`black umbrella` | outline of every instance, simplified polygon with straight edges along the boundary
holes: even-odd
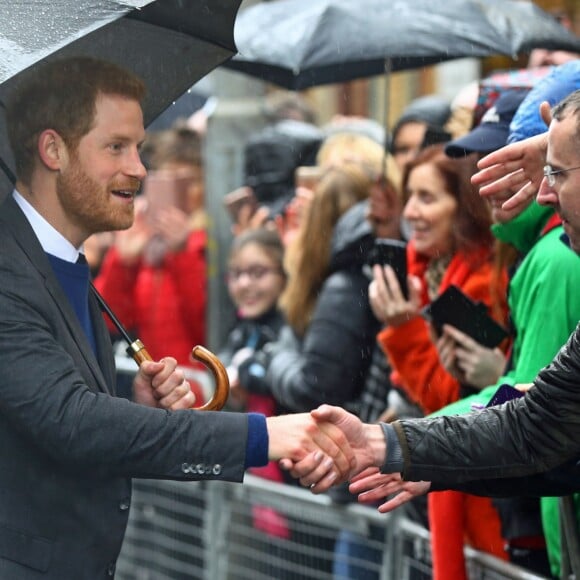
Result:
[[[0,34],[0,164],[6,175],[13,173],[13,162],[7,141],[3,111],[6,96],[17,85],[20,73],[45,60],[70,56],[94,56],[114,62],[131,70],[144,79],[148,87],[148,95],[144,107],[145,123],[149,123],[198,80],[237,52],[233,38],[233,27],[240,0],[51,0],[51,2],[0,2],[0,20],[2,27]],[[0,194],[11,188],[10,180],[3,176],[0,180]]]
[[[580,52],[580,41],[532,2],[512,0],[280,0],[257,5],[241,11],[235,25],[235,37],[240,55],[229,61],[226,66],[287,88],[297,90],[381,74],[387,69],[394,71],[411,69],[461,57],[481,57],[498,54],[513,56],[536,47]]]
[[[241,0],[53,0],[49,2],[0,2],[0,15],[0,129],[0,197],[12,189],[14,178],[13,160],[7,139],[4,112],[6,97],[18,84],[22,73],[47,60],[75,56],[93,56],[116,63],[134,72],[146,82],[148,94],[143,108],[145,123],[149,123],[198,80],[236,52],[233,36],[233,25]],[[214,397],[201,409],[221,409],[229,395],[229,384],[225,368],[211,352],[198,345],[192,351],[192,356],[209,367],[217,380]],[[132,340],[94,288],[93,292],[104,310],[130,345],[127,350],[138,364],[151,358],[140,340]]]

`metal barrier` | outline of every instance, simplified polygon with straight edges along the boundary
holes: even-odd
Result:
[[[117,579],[122,580],[308,580],[333,579],[332,568],[335,540],[339,531],[348,530],[356,534],[380,555],[377,562],[357,561],[362,577],[366,573],[379,580],[425,580],[431,577],[430,536],[427,530],[408,519],[402,509],[386,516],[368,507],[355,504],[335,505],[328,496],[316,496],[301,488],[275,483],[247,474],[243,485],[220,482],[200,482],[188,483],[165,481],[136,480],[128,529],[117,567]],[[465,551],[471,580],[541,580],[539,576],[467,547]]]

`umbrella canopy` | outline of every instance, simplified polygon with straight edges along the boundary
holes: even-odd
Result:
[[[146,124],[150,122],[198,80],[237,52],[233,37],[233,27],[240,0],[53,0],[49,3],[17,0],[0,3],[0,20],[3,24],[0,34],[0,161],[6,165],[4,173],[13,172],[13,162],[7,141],[3,110],[7,95],[17,86],[21,73],[45,60],[73,56],[93,56],[114,62],[132,71],[145,80],[148,88],[148,95],[144,104],[144,115]],[[12,186],[5,177],[0,184],[0,192]]]
[[[377,75],[384,72],[387,58],[392,71],[411,69],[461,57],[482,57],[497,54],[513,56],[536,47],[580,52],[580,41],[533,3],[514,0],[359,0],[279,0],[257,5],[241,11],[235,26],[235,40],[241,54],[227,63],[228,67],[293,90]]]

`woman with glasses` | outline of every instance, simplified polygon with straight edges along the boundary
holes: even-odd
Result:
[[[249,365],[243,364],[253,356],[257,356],[266,345],[276,340],[285,321],[277,306],[278,300],[286,285],[286,277],[283,267],[284,248],[276,231],[260,228],[246,231],[234,238],[230,252],[227,276],[227,284],[229,295],[236,308],[236,321],[219,356],[227,369],[231,390],[231,404],[251,410],[256,410],[255,406],[260,406],[271,415],[275,414],[277,405],[269,395],[269,388],[264,383],[263,373],[251,374]],[[267,400],[262,400],[262,396],[267,396]]]

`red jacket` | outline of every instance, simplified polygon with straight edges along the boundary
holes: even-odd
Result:
[[[431,339],[428,324],[421,316],[417,316],[397,327],[388,327],[379,333],[378,340],[388,357],[394,370],[393,381],[404,388],[411,399],[421,406],[427,415],[451,403],[459,399],[459,382],[448,373],[440,363],[438,353]],[[494,288],[494,272],[491,251],[485,247],[468,253],[459,252],[454,255],[442,279],[438,293],[442,293],[449,285],[455,285],[475,301],[480,301],[490,306],[495,303],[494,312],[501,312],[502,316],[494,317],[503,323],[507,309],[506,299],[507,283],[507,275],[503,272]],[[417,253],[412,242],[408,244],[407,263],[409,274],[419,277],[423,283],[422,307],[429,303],[425,274],[429,261]]]
[[[113,247],[106,255],[100,272],[94,284],[125,327],[136,332],[155,361],[166,356],[174,357],[180,365],[199,368],[204,368],[190,359],[191,350],[196,345],[205,343],[206,277],[206,232],[197,229],[190,234],[186,247],[183,251],[166,254],[161,267],[152,267],[140,261],[129,267],[121,262],[118,252]],[[201,392],[195,392],[197,398],[201,402]],[[111,331],[115,330],[107,319]]]

